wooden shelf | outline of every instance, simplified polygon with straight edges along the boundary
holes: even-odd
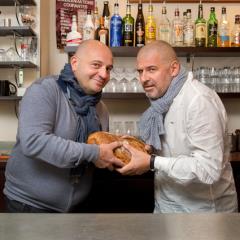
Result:
[[[0,100],[9,101],[16,101],[17,99],[17,101],[22,99],[22,97],[20,96],[0,96]]]
[[[36,34],[30,26],[14,26],[10,27],[0,27],[0,35],[1,37],[8,36],[13,36],[14,34],[19,37],[25,37],[36,36]]]
[[[145,93],[116,93],[104,92],[102,96],[104,100],[105,99],[127,99],[125,100],[132,99],[147,99]],[[219,98],[225,99],[236,98],[240,98],[240,92],[236,92],[238,93],[219,93],[217,94],[221,97]]]
[[[13,67],[20,68],[37,68],[37,65],[29,61],[3,61],[5,62],[0,62],[0,68],[15,68]]]
[[[104,100],[105,99],[127,99],[125,100],[132,99],[147,99],[146,95],[144,94],[146,93],[129,93],[131,92],[127,93],[116,93],[104,92],[102,96]]]
[[[212,2],[217,3],[239,3],[240,1],[240,0],[205,0],[202,2],[207,3],[214,3]],[[168,0],[165,2],[170,3],[179,3],[177,4],[182,3],[199,3],[199,0]],[[161,3],[164,1],[162,0],[152,0],[152,3]],[[138,0],[131,0],[128,2],[133,3],[137,3],[140,1]],[[142,0],[142,3],[149,3],[149,0]]]
[[[200,57],[240,57],[240,48],[229,47],[221,48],[194,47],[174,47],[174,48],[176,52],[179,57],[187,57],[191,56]],[[125,47],[121,46],[123,47],[115,47],[111,48],[112,52],[115,57],[136,57],[138,52],[140,48],[136,47]],[[65,46],[64,51],[69,54],[73,54],[76,51],[77,47],[66,47]]]
[[[18,0],[16,1],[20,4],[18,5],[21,5],[36,6],[36,2],[33,0]],[[14,6],[15,4],[15,0],[1,0],[0,2],[0,6]]]

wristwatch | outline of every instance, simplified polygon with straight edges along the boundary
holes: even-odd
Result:
[[[150,158],[150,169],[151,171],[155,171],[154,165],[155,161],[156,155],[152,154]]]

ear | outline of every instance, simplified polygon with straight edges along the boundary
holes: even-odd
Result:
[[[176,77],[178,74],[180,70],[180,65],[178,61],[174,60],[171,64],[170,71],[171,71],[171,75],[172,77]]]
[[[70,62],[72,69],[72,70],[74,73],[77,69],[78,61],[77,62],[77,57],[76,56],[72,56]]]

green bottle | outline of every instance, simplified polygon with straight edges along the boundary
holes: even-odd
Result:
[[[123,46],[133,46],[134,44],[134,19],[131,15],[131,6],[128,1],[127,4],[126,15],[123,19]]]
[[[205,47],[206,45],[206,21],[203,17],[203,8],[202,4],[199,4],[198,15],[198,17],[195,22],[195,46],[198,47]]]
[[[207,27],[208,31],[208,41],[207,46],[210,47],[217,47],[217,34],[218,26],[218,22],[216,18],[215,11],[215,7],[211,7],[210,12],[210,16],[207,24],[208,28]]]

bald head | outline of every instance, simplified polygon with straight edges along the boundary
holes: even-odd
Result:
[[[99,51],[97,50],[105,51],[111,55],[112,55],[112,53],[110,49],[104,44],[99,41],[95,40],[85,40],[79,45],[76,51],[75,55],[79,57],[83,56],[86,57],[86,55],[93,51]]]
[[[146,45],[142,48],[140,50],[138,53],[137,58],[138,59],[146,56],[157,55],[160,57],[162,63],[170,63],[174,61],[177,61],[178,63],[178,59],[176,54],[174,50],[171,45],[164,41],[158,40],[160,41],[155,41],[150,43]]]

